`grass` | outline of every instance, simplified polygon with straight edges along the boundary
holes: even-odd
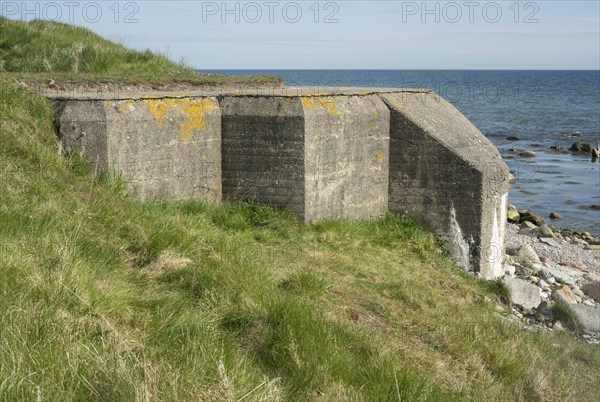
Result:
[[[183,64],[175,64],[165,56],[156,54],[148,50],[142,51],[127,49],[122,45],[104,39],[87,29],[48,21],[38,20],[27,23],[8,19],[0,16],[0,71],[31,85],[44,84],[52,80],[58,85],[88,84],[93,85],[103,84],[146,85],[177,84],[191,86],[218,85],[282,85],[282,78],[261,75],[236,77],[214,74],[202,74]]]
[[[412,219],[390,213],[374,222],[327,221],[307,228],[293,212],[250,204],[211,205],[198,200],[151,203],[133,201],[120,177],[110,172],[94,175],[80,155],[59,156],[50,102],[15,83],[11,76],[0,75],[0,130],[0,400],[152,400],[269,401],[274,400],[531,401],[589,400],[600,393],[600,347],[580,342],[568,333],[530,332],[505,323],[498,311],[506,294],[502,286],[469,276],[443,257],[434,235]]]
[[[558,301],[552,306],[551,314],[553,322],[559,321],[567,328],[573,332],[577,334],[581,334],[583,328],[577,317],[569,308],[564,302]]]

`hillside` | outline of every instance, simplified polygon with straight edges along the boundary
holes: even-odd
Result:
[[[196,74],[159,56],[131,51],[105,41],[83,29],[44,22],[23,23],[0,19],[1,96],[0,109],[0,400],[166,400],[248,401],[297,400],[433,401],[491,400],[588,401],[600,392],[600,347],[580,342],[568,332],[535,332],[507,322],[506,289],[498,282],[481,281],[461,271],[443,256],[443,248],[432,233],[410,218],[390,213],[374,222],[329,221],[305,228],[294,213],[250,204],[211,205],[195,200],[153,203],[133,201],[116,173],[93,174],[80,155],[60,156],[51,103],[20,83],[21,77],[60,77],[66,82],[102,80],[123,83],[128,72],[146,70],[151,81],[156,60],[161,72],[192,76]],[[76,71],[61,61],[70,57],[75,40],[82,56]],[[55,47],[46,57],[35,51],[41,36]],[[114,59],[101,67],[92,63],[103,52],[115,53]]]
[[[261,85],[278,86],[282,84],[281,78],[261,75],[233,77],[213,74],[201,74],[184,65],[174,63],[163,55],[158,55],[148,50],[142,51],[127,49],[123,45],[111,42],[86,29],[63,24],[39,20],[28,23],[10,20],[0,16],[0,72],[10,73],[17,79],[24,81],[30,86],[43,86],[51,81],[58,87],[79,89],[79,85],[110,87],[117,84],[128,86],[142,85],[154,89],[168,87],[183,88],[187,89],[201,86],[244,85]]]

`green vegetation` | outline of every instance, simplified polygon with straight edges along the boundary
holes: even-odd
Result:
[[[15,83],[11,74],[0,75],[0,247],[0,400],[208,400],[212,401],[331,400],[436,400],[506,400],[587,401],[600,393],[600,347],[586,344],[565,333],[531,332],[506,324],[497,310],[506,294],[501,284],[482,282],[460,271],[441,255],[434,235],[409,218],[389,213],[374,223],[329,221],[306,228],[292,212],[249,204],[209,205],[197,200],[149,203],[132,200],[119,176],[108,173],[94,175],[81,156],[59,157],[51,102]]]
[[[14,77],[31,85],[54,81],[56,85],[95,84],[158,85],[175,83],[189,87],[207,85],[261,85],[265,84],[278,85],[282,83],[281,78],[258,75],[235,77],[220,75],[201,74],[182,64],[175,64],[165,56],[155,54],[147,50],[142,52],[128,49],[121,45],[104,39],[87,29],[53,22],[38,20],[28,23],[0,18],[0,72],[12,73]]]
[[[577,317],[569,308],[566,304],[558,300],[552,307],[551,313],[552,313],[552,322],[560,321],[567,328],[576,334],[582,334],[582,326]]]

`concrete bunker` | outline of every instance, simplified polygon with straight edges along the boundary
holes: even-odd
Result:
[[[253,199],[260,203],[293,208],[309,223],[331,218],[366,219],[382,215],[388,210],[416,217],[447,236],[458,260],[465,268],[479,272],[485,279],[503,275],[505,215],[510,174],[496,149],[471,122],[446,101],[427,90],[350,88],[314,92],[309,89],[295,88],[293,92],[285,89],[238,94],[234,92],[177,94],[139,94],[135,96],[85,95],[69,96],[47,95],[56,101],[59,133],[64,149],[84,151],[90,162],[102,169],[111,169],[120,172],[136,198],[154,200],[162,198],[199,198],[212,202],[228,199]]]

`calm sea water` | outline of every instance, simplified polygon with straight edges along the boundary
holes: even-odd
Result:
[[[510,71],[378,70],[221,70],[208,72],[238,75],[264,74],[282,76],[287,85],[322,87],[353,86],[430,88],[449,100],[479,128],[499,150],[517,180],[510,193],[510,202],[522,209],[532,209],[547,218],[550,212],[558,211],[562,218],[552,224],[584,230],[600,235],[600,211],[588,209],[592,204],[600,205],[600,163],[592,163],[588,157],[567,151],[574,141],[600,142],[600,71]],[[538,155],[534,158],[522,158],[517,153],[531,149]],[[507,140],[512,135],[520,140]],[[556,145],[563,150],[550,149]]]

